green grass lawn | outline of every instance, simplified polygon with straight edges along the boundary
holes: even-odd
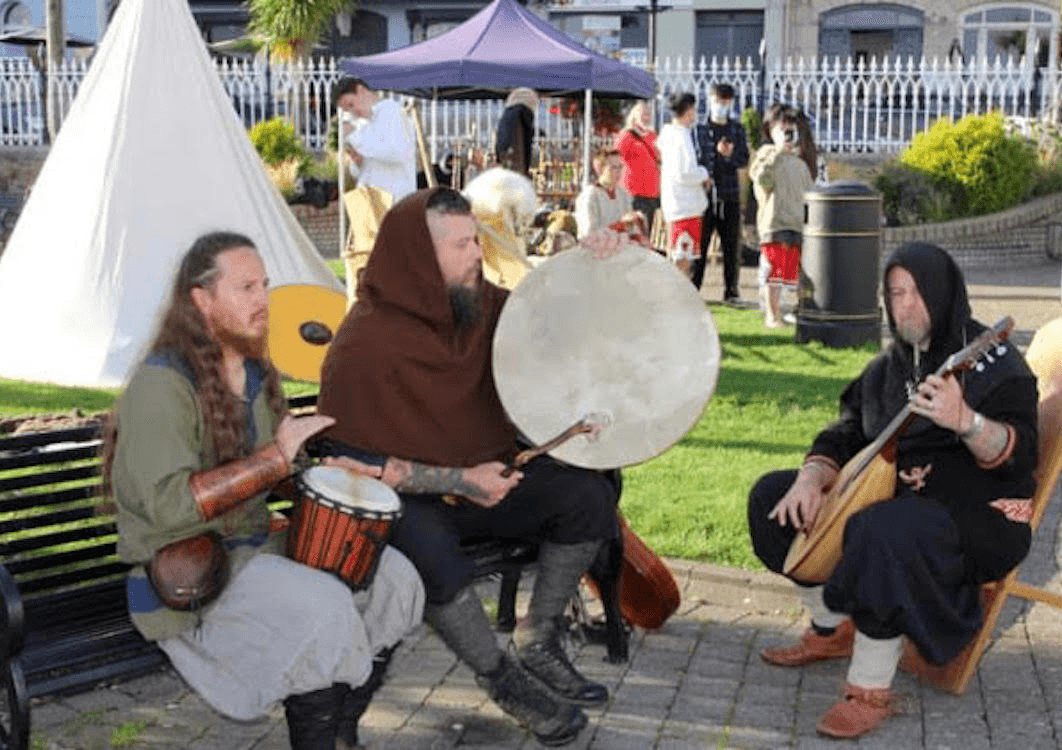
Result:
[[[718,387],[699,422],[676,446],[651,461],[624,470],[623,510],[638,534],[660,554],[747,568],[759,568],[748,541],[745,505],[748,491],[757,478],[771,469],[797,467],[815,434],[836,416],[838,394],[874,354],[872,348],[835,350],[816,344],[793,344],[792,329],[765,331],[759,313],[715,306],[711,309],[720,333],[723,355]],[[110,409],[118,390],[59,387],[0,380],[0,418],[19,414],[81,411],[88,413]],[[284,390],[290,395],[314,391],[315,385],[286,381]]]
[[[678,444],[660,456],[641,465],[625,469],[622,507],[633,528],[660,554],[747,568],[762,568],[749,545],[745,508],[748,491],[759,476],[774,469],[798,467],[814,435],[837,415],[838,394],[875,353],[872,348],[834,350],[818,344],[795,345],[792,329],[765,331],[759,313],[712,306],[712,313],[720,333],[723,357],[718,386],[700,421]]]

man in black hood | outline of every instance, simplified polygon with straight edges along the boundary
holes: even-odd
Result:
[[[949,356],[975,340],[986,327],[972,319],[963,276],[952,258],[938,247],[917,242],[898,249],[885,266],[884,297],[893,340],[840,395],[840,418],[817,436],[799,471],[778,471],[762,477],[749,494],[749,522],[754,550],[767,567],[780,573],[797,530],[810,529],[840,468],[885,430],[893,418],[909,403],[914,419],[897,441],[896,488],[892,498],[855,513],[846,522],[840,561],[823,586],[797,580],[812,623],[796,645],[764,649],[763,660],[779,666],[798,666],[828,658],[852,657],[841,699],[817,723],[820,734],[847,739],[871,731],[896,712],[891,682],[900,660],[903,636],[915,645],[925,661],[940,665],[955,657],[975,636],[981,624],[980,584],[1002,578],[1026,556],[1031,538],[1029,523],[1037,452],[1037,392],[1035,378],[1014,346],[997,345],[977,368],[963,374],[936,375]]]

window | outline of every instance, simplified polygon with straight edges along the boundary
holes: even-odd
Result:
[[[28,8],[21,2],[16,1],[5,4],[2,9],[2,24],[4,29],[10,29],[22,27],[26,27],[31,25],[31,18]]]
[[[839,7],[823,13],[819,16],[819,56],[826,58],[851,58],[858,62],[867,62],[871,60],[919,58],[923,55],[923,32],[924,16],[922,11],[906,6],[891,4],[861,4]]]
[[[632,54],[645,56],[649,45],[646,13],[552,13],[549,20],[554,26],[585,46],[602,54],[629,59]]]
[[[696,13],[695,57],[699,60],[703,57],[709,60],[713,57],[720,58],[752,58],[754,62],[759,62],[760,48],[764,30],[764,16],[762,11],[701,11]]]
[[[1023,58],[1042,66],[1057,55],[1057,38],[1058,34],[1057,13],[1035,5],[1015,4],[985,6],[962,17],[963,52],[967,60],[984,60],[993,61],[998,58],[1017,61]]]

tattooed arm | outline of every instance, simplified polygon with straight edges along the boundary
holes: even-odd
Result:
[[[324,443],[325,449],[330,455],[323,460],[326,465],[341,467],[352,473],[377,478],[401,492],[413,494],[432,494],[461,496],[478,505],[490,507],[499,503],[524,475],[516,470],[508,476],[501,476],[508,466],[500,462],[493,461],[466,468],[438,466],[376,454],[333,441]]]
[[[515,471],[507,477],[501,474],[507,467],[504,463],[493,461],[466,468],[434,466],[413,461],[389,457],[383,471],[382,480],[399,491],[414,494],[432,494],[459,495],[482,507],[491,507],[499,503],[523,476],[521,472]]]
[[[1010,425],[987,418],[976,412],[965,402],[961,388],[956,378],[950,374],[946,379],[931,374],[920,384],[910,402],[912,411],[929,419],[939,426],[954,431],[965,444],[982,468],[995,469],[1009,459],[1014,450],[1017,435],[1015,429]]]

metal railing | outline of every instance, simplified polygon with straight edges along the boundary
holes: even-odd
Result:
[[[1062,126],[1062,68],[1038,68],[1018,59],[957,63],[908,59],[858,61],[838,58],[785,60],[764,71],[752,58],[730,59],[658,59],[656,66],[658,112],[665,112],[666,96],[679,90],[696,94],[703,117],[709,90],[718,81],[734,86],[738,110],[780,100],[803,108],[810,117],[818,146],[826,151],[894,153],[903,149],[914,135],[927,129],[940,118],[957,118],[970,113],[999,111],[1032,129],[1036,124]],[[332,89],[342,74],[341,66],[334,58],[304,63],[266,65],[256,61],[218,61],[217,73],[245,127],[279,115],[291,120],[309,149],[321,152],[327,145],[333,110]],[[0,145],[37,146],[47,143],[44,110],[46,77],[26,58],[0,58]],[[434,158],[473,147],[490,150],[503,103],[495,100],[420,100],[416,100]],[[571,153],[582,130],[581,97],[571,100],[543,99],[535,121],[540,140],[553,154]],[[65,117],[88,68],[82,60],[69,60],[50,74],[58,84],[60,116]]]

